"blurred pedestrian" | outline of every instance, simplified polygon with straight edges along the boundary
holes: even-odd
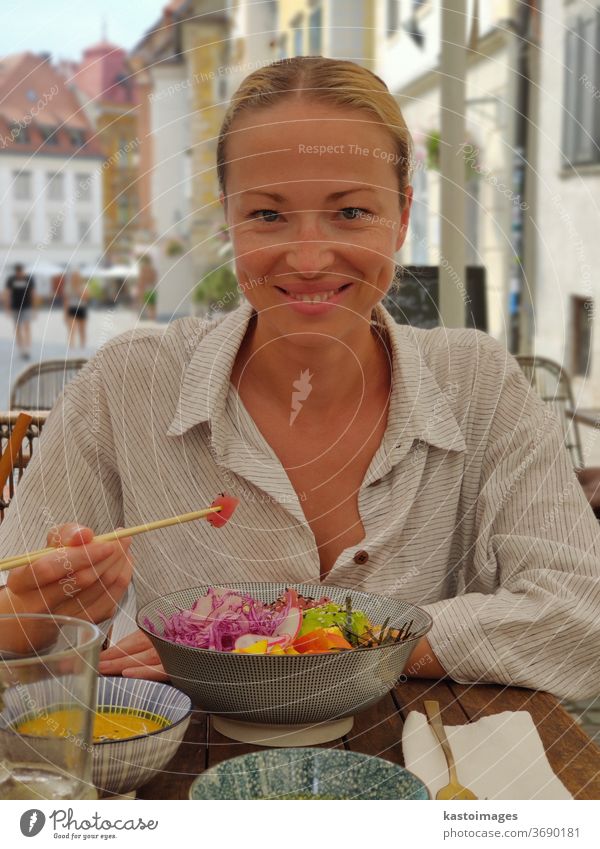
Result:
[[[33,277],[26,273],[22,264],[17,262],[14,267],[14,274],[9,277],[6,282],[5,301],[6,310],[11,312],[15,323],[15,334],[17,347],[22,358],[29,360],[31,347],[31,325],[32,309],[34,305],[34,296],[35,282]]]
[[[140,316],[145,312],[150,320],[156,321],[156,313],[157,293],[156,289],[157,273],[152,260],[150,256],[146,254],[141,257],[139,261],[138,294],[139,302]]]
[[[87,285],[78,269],[71,269],[65,276],[63,291],[63,302],[68,334],[68,348],[74,346],[76,334],[78,335],[80,347],[85,349],[86,341],[86,331],[89,295]]]

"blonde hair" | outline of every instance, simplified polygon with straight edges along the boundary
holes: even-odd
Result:
[[[403,209],[406,202],[405,189],[409,186],[413,160],[413,143],[399,106],[384,82],[369,70],[351,61],[332,59],[320,56],[296,56],[291,58],[278,60],[251,73],[242,82],[232,98],[221,125],[217,146],[217,174],[220,189],[226,197],[226,142],[235,119],[240,113],[263,108],[279,103],[282,99],[313,100],[344,108],[352,108],[366,112],[381,122],[391,135],[395,148],[400,205]]]

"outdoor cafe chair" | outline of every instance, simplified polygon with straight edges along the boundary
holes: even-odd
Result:
[[[47,411],[51,409],[62,392],[64,387],[88,361],[84,358],[74,358],[72,359],[55,359],[42,361],[31,365],[24,370],[17,378],[11,389],[10,400],[10,410],[38,411]]]
[[[25,469],[34,451],[34,447],[37,443],[48,414],[48,412],[32,413],[32,419],[26,431],[14,463],[12,471],[0,493],[0,524],[4,518],[5,512],[14,495],[16,486],[21,479]],[[0,412],[0,456],[4,453],[7,448],[11,434],[19,416],[18,412]]]
[[[596,515],[600,520],[600,467],[584,467],[583,451],[578,422],[574,417],[575,405],[570,378],[567,371],[554,361],[542,357],[521,355],[516,358],[522,370],[532,386],[544,401],[553,407],[563,425],[565,444],[570,456],[575,472],[588,500]]]

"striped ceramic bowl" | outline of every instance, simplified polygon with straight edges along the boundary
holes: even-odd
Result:
[[[97,703],[99,710],[112,710],[149,713],[163,718],[169,723],[165,727],[149,734],[113,741],[102,741],[94,744],[93,768],[93,782],[100,791],[115,794],[126,794],[146,783],[167,765],[179,747],[189,724],[191,715],[191,702],[189,697],[175,688],[163,683],[145,680],[116,677],[99,677]]]

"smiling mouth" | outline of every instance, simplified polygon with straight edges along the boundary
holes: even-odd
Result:
[[[312,303],[318,303],[325,302],[346,289],[352,285],[351,283],[346,283],[335,289],[324,292],[316,293],[293,293],[287,290],[282,287],[276,286],[277,289],[293,299],[301,302]]]

